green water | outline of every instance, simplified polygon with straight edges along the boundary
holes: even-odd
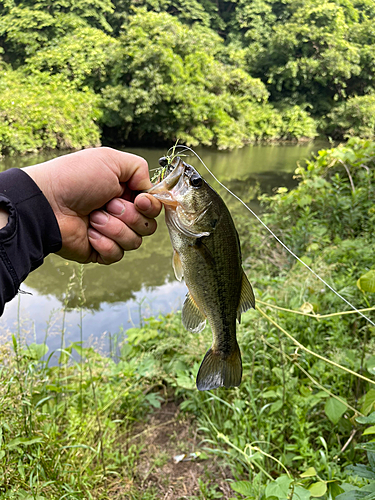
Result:
[[[89,265],[85,266],[83,283],[85,299],[84,338],[102,338],[104,332],[117,332],[121,326],[125,329],[139,322],[140,318],[177,309],[181,306],[186,290],[184,284],[175,281],[171,265],[172,248],[162,214],[158,219],[158,230],[152,237],[144,238],[143,244],[137,251],[127,252],[123,260],[111,266]],[[198,148],[197,152],[218,178],[233,191],[248,202],[253,198],[257,184],[262,192],[271,192],[275,186],[292,186],[294,182],[292,174],[298,163],[328,144],[315,142],[298,145],[263,145],[251,146],[231,152],[225,152]],[[58,348],[61,335],[62,307],[64,303],[73,308],[77,304],[80,293],[75,274],[80,270],[77,264],[66,261],[52,254],[39,269],[30,274],[22,288],[33,295],[22,295],[8,304],[1,320],[3,328],[11,330],[17,320],[18,300],[20,300],[20,314],[26,329],[31,329],[35,340],[41,341],[44,337],[47,323],[51,347]],[[30,165],[55,157],[60,153],[53,152],[48,154],[24,157],[6,158],[0,162],[0,169]],[[76,340],[80,334],[78,313],[73,310],[65,316],[66,340]],[[143,156],[148,161],[150,169],[158,167],[158,159],[165,154],[165,150],[154,149],[128,148],[127,151]],[[195,166],[211,185],[222,194],[222,190],[203,169],[196,159],[185,159]],[[238,201],[224,193],[224,198],[230,209],[238,209]]]

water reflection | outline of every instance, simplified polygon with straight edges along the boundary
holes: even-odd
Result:
[[[163,217],[159,217],[157,231],[153,237],[144,239],[142,246],[136,251],[127,253],[122,261],[111,266],[101,266],[92,264],[85,266],[83,282],[85,301],[85,313],[81,332],[79,312],[71,309],[78,305],[81,293],[78,281],[79,265],[62,259],[55,255],[48,256],[43,266],[29,276],[22,288],[33,295],[22,295],[7,305],[0,324],[7,332],[13,331],[17,322],[19,304],[22,329],[37,341],[43,341],[47,333],[47,343],[52,350],[60,347],[62,331],[64,327],[65,343],[78,339],[82,333],[83,340],[97,341],[106,332],[116,333],[120,327],[126,329],[139,323],[140,318],[163,313],[180,308],[186,291],[184,283],[175,282],[171,264],[172,250]],[[271,192],[275,186],[291,186],[296,182],[291,175],[295,168],[297,161],[302,160],[325,144],[310,143],[305,145],[261,146],[252,146],[231,152],[223,152],[198,148],[197,152],[220,180],[247,203],[254,203],[257,192]],[[30,165],[58,156],[54,153],[5,159],[0,162],[0,169]],[[234,213],[239,212],[238,202],[213,181],[196,160],[189,160],[224,198],[229,207]],[[151,168],[157,167],[159,157],[164,155],[166,151],[155,149],[151,150],[129,148],[128,151],[145,157]],[[62,309],[64,303],[67,309],[63,328]]]

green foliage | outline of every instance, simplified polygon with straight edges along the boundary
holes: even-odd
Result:
[[[42,74],[31,76],[26,76],[20,71],[16,71],[6,68],[0,72],[0,154],[9,154],[30,152],[42,149],[58,148],[62,149],[92,146],[100,143],[99,129],[96,122],[99,118],[98,99],[91,90],[77,91],[60,77],[50,78]]]
[[[55,1],[43,0],[36,2],[29,1],[1,0],[0,5],[0,38],[7,62],[23,63],[25,57],[34,54],[42,47],[52,40],[70,32],[75,29],[81,29],[87,26],[91,26],[111,31],[110,27],[106,20],[106,15],[113,11],[113,5],[110,0],[59,0]]]
[[[300,180],[298,187],[290,191],[282,189],[274,196],[262,196],[262,202],[267,209],[266,220],[282,237],[285,243],[299,255],[315,256],[317,249],[321,250],[333,243],[330,249],[334,256],[342,244],[347,252],[352,238],[366,238],[370,244],[373,238],[373,226],[375,221],[374,208],[375,181],[374,164],[375,143],[351,139],[348,144],[331,149],[320,151],[315,159],[308,161],[305,168],[300,167],[295,171]],[[360,253],[362,249],[358,244],[351,250]],[[366,247],[362,251],[366,254]]]
[[[214,145],[221,149],[237,147],[260,140],[296,140],[316,137],[316,123],[305,109],[286,102],[277,110],[267,102],[269,93],[260,79],[252,77],[246,69],[244,52],[242,48],[226,47],[222,38],[211,29],[212,25],[221,32],[225,27],[226,9],[219,2],[171,2],[165,1],[117,2],[113,5],[109,0],[96,0],[95,4],[80,2],[54,2],[52,8],[43,1],[37,3],[5,1],[0,4],[0,42],[3,59],[14,68],[21,66],[24,72],[40,78],[58,75],[63,86],[72,84],[79,89],[97,93],[91,104],[96,107],[100,103],[103,113],[100,123],[111,142],[117,144],[126,142],[156,144],[179,139],[189,145]],[[30,137],[32,127],[26,130],[17,151],[26,152],[31,149],[25,142],[34,143],[35,139],[45,148],[42,137]],[[87,145],[84,140],[71,142],[83,148]],[[53,105],[58,109],[62,104],[57,96]],[[113,37],[107,33],[113,30],[108,21],[114,26]],[[5,143],[2,150],[10,149]]]
[[[115,145],[127,143],[155,145],[177,140],[192,145],[212,145],[221,149],[237,147],[254,142],[311,139],[317,135],[317,123],[321,132],[337,139],[355,136],[374,138],[374,105],[375,39],[373,31],[375,8],[371,0],[327,0],[323,2],[294,0],[225,1],[221,0],[133,0],[57,1],[1,0],[0,5],[0,57],[14,69],[21,68],[27,74],[59,75],[63,82],[73,82],[78,89],[94,91],[104,111],[100,123],[104,140]],[[21,142],[17,150],[25,152],[30,149]],[[61,104],[58,98],[54,104],[58,109]]]
[[[337,497],[337,500],[354,500],[363,499],[370,500],[374,498],[375,486],[375,453],[374,440],[357,445],[359,449],[365,450],[367,455],[368,465],[361,464],[351,465],[347,466],[347,471],[355,476],[366,480],[366,484],[360,488],[348,483],[341,484],[344,492]],[[371,413],[368,417],[359,417],[355,420],[361,424],[374,424],[375,413]],[[367,428],[363,433],[363,435],[369,434],[373,432],[373,426]]]
[[[121,48],[113,68],[113,77],[109,85],[103,90],[104,122],[106,126],[120,128],[125,139],[137,140],[146,138],[153,142],[178,139],[189,145],[215,145],[220,148],[236,147],[260,139],[298,138],[302,136],[315,137],[314,123],[302,109],[296,107],[279,112],[266,103],[268,94],[263,84],[235,65],[221,62],[218,56],[223,48],[219,37],[206,28],[196,24],[189,28],[170,15],[139,10],[130,19],[120,38]]]
[[[206,457],[219,457],[232,472],[232,491],[250,500],[309,500],[315,498],[344,500],[373,497],[375,480],[375,410],[375,344],[372,327],[356,313],[343,310],[342,300],[332,294],[299,263],[285,259],[256,224],[249,228],[234,211],[244,248],[245,265],[256,293],[258,310],[245,312],[237,331],[243,359],[243,380],[239,387],[199,393],[195,387],[195,377],[212,337],[208,327],[198,335],[184,330],[179,314],[147,319],[141,327],[128,330],[116,363],[77,342],[60,350],[60,366],[54,367],[42,357],[48,355],[44,346],[21,344],[18,337],[13,336],[13,358],[6,347],[1,353],[2,383],[0,387],[0,467],[7,472],[6,481],[0,488],[0,497],[11,498],[13,492],[57,498],[68,492],[79,498],[90,498],[89,491],[97,493],[112,472],[134,478],[140,450],[130,444],[121,458],[119,438],[130,431],[132,422],[163,403],[166,395],[178,401],[181,410],[194,415]],[[373,290],[374,142],[353,140],[346,145],[323,151],[297,171],[301,181],[295,190],[280,189],[274,196],[263,196],[263,219],[322,276],[358,308],[368,307]],[[203,498],[219,498],[218,489],[199,478],[199,488]],[[142,491],[143,498],[155,498],[154,492]],[[74,362],[75,355],[87,362]]]
[[[7,344],[2,346],[0,355],[1,371],[0,400],[0,499],[49,498],[92,498],[100,495],[114,471],[119,471],[131,483],[141,449],[134,446],[128,436],[133,422],[144,417],[153,407],[158,407],[163,399],[159,394],[145,391],[145,382],[136,375],[136,360],[114,362],[97,354],[90,348],[83,348],[81,342],[76,342],[63,351],[65,355],[58,367],[50,363],[52,354],[45,360],[47,349],[44,344],[32,344],[23,348],[23,343],[14,337],[14,353]],[[127,447],[127,454],[122,454],[120,446]],[[74,360],[74,355],[82,359],[80,363]]]
[[[242,29],[243,40],[248,46],[248,63],[251,74],[258,76],[267,84],[273,98],[278,100],[290,97],[300,103],[307,102],[312,106],[316,114],[325,114],[336,101],[373,88],[372,76],[374,61],[373,49],[374,39],[372,27],[375,15],[374,2],[341,1],[337,0],[324,2],[292,0],[282,4],[279,0],[264,0],[250,4],[244,0],[239,2],[236,12],[236,17]]]
[[[57,39],[45,46],[30,57],[26,59],[27,67],[27,71],[35,73],[42,71],[48,72],[53,75],[57,74],[63,76],[65,80],[73,82],[77,87],[81,88],[87,85],[92,88],[96,88],[106,79],[108,70],[109,62],[115,59],[118,46],[118,41],[98,29],[90,27],[80,27]]]
[[[340,139],[355,136],[372,139],[375,137],[375,94],[359,96],[352,97],[333,109],[327,116],[327,123],[325,130],[335,139]]]

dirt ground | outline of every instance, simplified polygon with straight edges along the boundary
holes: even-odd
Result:
[[[181,460],[184,454],[187,458],[190,453],[203,453],[200,443],[201,440],[194,421],[181,414],[177,405],[172,402],[168,402],[148,416],[147,421],[137,425],[130,440],[131,444],[123,454],[134,454],[134,471],[132,480],[128,480],[129,493],[124,492],[124,484],[114,483],[111,489],[111,498],[122,499],[156,499],[160,500],[205,499],[209,500],[218,498],[227,499],[236,497],[227,480],[232,478],[229,469],[222,466],[217,459],[205,456],[191,460]]]

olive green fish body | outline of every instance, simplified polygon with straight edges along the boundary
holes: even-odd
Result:
[[[164,180],[149,191],[164,203],[167,223],[174,252],[173,265],[177,279],[184,278],[189,291],[186,297],[182,311],[182,320],[185,327],[191,331],[198,332],[203,328],[207,318],[213,334],[213,342],[202,363],[197,376],[197,386],[199,390],[207,390],[223,386],[227,387],[240,385],[242,375],[242,367],[240,351],[236,339],[236,319],[240,320],[240,314],[250,307],[256,305],[252,289],[242,269],[239,239],[231,216],[225,204],[218,194],[207,184],[194,168],[177,158],[174,164],[174,169]]]

